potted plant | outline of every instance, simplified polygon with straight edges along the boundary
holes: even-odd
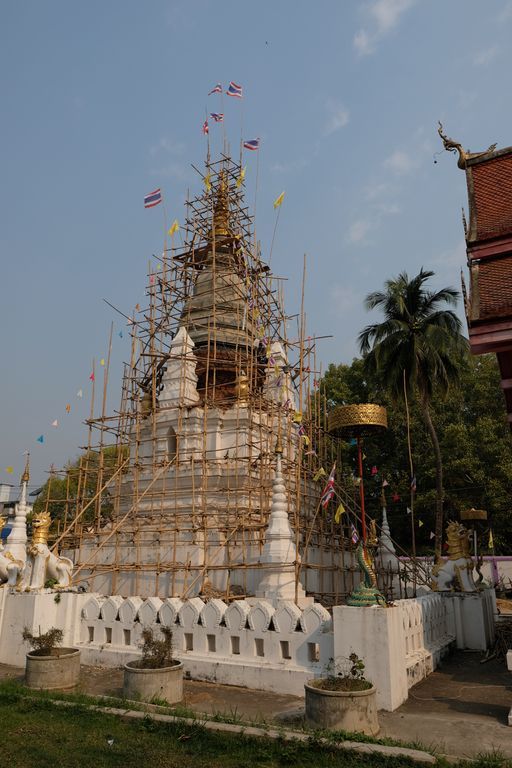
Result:
[[[25,684],[30,688],[50,690],[55,689],[68,689],[73,688],[79,683],[80,669],[80,650],[76,648],[59,647],[63,637],[63,630],[51,627],[47,632],[35,635],[27,628],[23,629],[22,639],[29,643],[32,649],[26,656]]]
[[[376,702],[376,688],[364,675],[365,665],[356,653],[352,653],[340,666],[331,659],[327,666],[325,676],[308,681],[305,685],[305,716],[308,724],[321,729],[339,729],[349,732],[361,732],[374,737],[379,731]]]
[[[183,696],[183,663],[173,658],[173,636],[172,629],[168,627],[161,627],[161,639],[155,638],[152,628],[145,628],[142,633],[142,658],[128,663],[124,666],[124,679],[123,694],[126,698],[148,700],[164,700],[171,705],[182,700]]]

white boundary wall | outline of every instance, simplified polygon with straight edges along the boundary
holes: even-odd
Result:
[[[332,620],[326,609],[316,602],[302,609],[289,600],[272,605],[271,601],[255,599],[233,601],[229,604],[215,598],[205,602],[197,597],[183,601],[177,598],[102,596],[96,594],[58,593],[47,590],[37,594],[13,593],[3,586],[0,590],[0,663],[24,666],[27,648],[21,638],[24,626],[37,633],[55,626],[64,629],[64,645],[81,647],[83,664],[117,667],[140,656],[139,645],[143,628],[167,626],[173,629],[175,654],[184,664],[186,673],[192,678],[302,696],[304,681],[323,675],[331,660],[342,661],[354,651],[364,661],[368,678],[377,686],[377,707],[393,711],[407,699],[409,688],[432,672],[453,643],[462,648],[485,649],[493,640],[493,590],[476,594],[428,594],[418,598],[399,601],[387,608],[334,607]]]

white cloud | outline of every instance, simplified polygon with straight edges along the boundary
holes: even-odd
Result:
[[[499,48],[497,44],[476,53],[473,59],[473,64],[478,67],[482,67],[488,65],[495,59],[499,52]]]
[[[372,54],[376,49],[377,44],[398,25],[403,14],[415,4],[416,0],[374,0],[366,8],[366,12],[369,18],[370,23],[370,27],[369,31],[365,28],[360,29],[354,37],[353,44],[356,51],[360,56]]]
[[[507,21],[512,18],[512,0],[509,0],[505,5],[499,14],[497,15],[496,20],[499,24]]]
[[[402,150],[395,150],[384,162],[384,166],[389,169],[394,173],[399,176],[408,174],[417,166],[417,162],[411,157],[411,155]]]
[[[344,127],[348,124],[350,115],[348,110],[341,104],[336,104],[330,101],[327,106],[331,116],[329,117],[324,130],[325,135],[330,135]]]
[[[335,309],[335,313],[338,317],[354,310],[358,306],[362,306],[363,298],[351,285],[336,283],[331,286],[330,292],[332,299],[331,306]]]
[[[348,237],[348,242],[355,244],[360,244],[366,242],[366,237],[373,227],[373,223],[367,219],[359,219],[354,221],[349,228]]]
[[[394,28],[398,23],[402,14],[412,6],[415,0],[376,0],[370,8],[370,15],[375,19],[379,33],[385,33]]]
[[[184,154],[185,146],[182,142],[175,141],[172,137],[161,137],[157,143],[151,146],[149,151],[151,156],[155,155],[162,152],[176,156],[180,156]]]
[[[197,178],[190,167],[186,163],[171,162],[159,167],[151,168],[149,172],[153,176],[160,178],[161,177],[172,178],[184,182],[190,183],[195,178]]]
[[[388,183],[374,180],[365,187],[364,192],[364,196],[366,200],[371,202],[383,197],[383,196],[387,196],[395,192],[394,187]]]
[[[373,53],[375,50],[374,40],[370,40],[368,33],[363,29],[355,34],[353,42],[354,47],[359,56],[369,55]]]
[[[460,90],[458,96],[457,103],[458,107],[462,109],[466,109],[470,107],[476,100],[478,95],[475,91],[470,91]]]

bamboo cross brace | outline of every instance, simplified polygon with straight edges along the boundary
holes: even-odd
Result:
[[[129,461],[129,456],[118,468],[113,474],[89,501],[83,508],[52,546],[51,550],[55,552],[58,545],[82,516],[85,512],[96,500],[112,481],[121,471]]]
[[[155,475],[144,491],[137,499],[136,503],[134,503],[109,534],[94,551],[93,555],[93,559],[81,565],[74,573],[73,578],[82,570],[87,567],[94,564],[94,557],[103,547],[118,530],[135,509],[138,503],[147,493],[156,481],[171,465],[174,462],[175,458],[165,463]]]

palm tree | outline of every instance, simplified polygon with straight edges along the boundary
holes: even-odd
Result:
[[[424,284],[435,274],[422,268],[418,275],[410,279],[406,272],[402,272],[396,279],[386,280],[384,292],[372,292],[364,299],[367,310],[382,309],[384,316],[383,322],[370,324],[362,330],[358,339],[361,353],[364,357],[367,370],[376,374],[393,396],[406,399],[410,396],[417,396],[422,415],[432,443],[436,464],[436,497],[435,542],[436,557],[441,554],[443,527],[443,474],[442,459],[438,437],[430,414],[430,404],[434,391],[445,396],[450,386],[458,382],[461,359],[467,349],[467,341],[461,334],[461,322],[454,312],[442,305],[457,305],[458,293],[454,288],[447,287],[437,291],[428,290]]]

